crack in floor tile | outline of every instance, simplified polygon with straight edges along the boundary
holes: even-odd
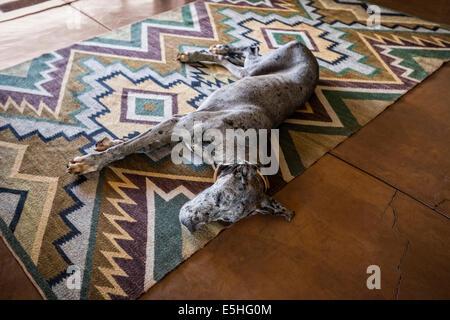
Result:
[[[403,253],[398,265],[397,268],[400,273],[400,275],[394,293],[394,299],[398,301],[399,291],[400,293],[400,288],[404,275],[404,273],[402,269],[403,263],[411,244],[410,240],[405,235],[401,233],[398,227],[398,215],[395,209],[392,204],[397,193],[397,191],[396,191],[390,203],[389,202],[389,207],[391,208],[393,213],[394,219],[392,226],[392,229],[401,237],[407,241],[406,246]]]

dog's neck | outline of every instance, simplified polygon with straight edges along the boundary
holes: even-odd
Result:
[[[216,182],[219,176],[225,174],[229,174],[233,173],[234,169],[235,168],[240,165],[247,165],[256,167],[256,173],[259,179],[258,179],[263,187],[265,193],[270,187],[270,185],[268,180],[266,176],[265,176],[261,173],[260,168],[261,167],[259,164],[255,164],[247,161],[236,161],[232,163],[228,163],[222,162],[223,163],[214,164],[213,166],[215,169],[213,177],[213,181]],[[221,168],[223,168],[225,167],[229,168],[227,172],[221,173]]]

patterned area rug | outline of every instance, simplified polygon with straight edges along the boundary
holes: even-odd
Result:
[[[77,178],[65,173],[67,160],[93,150],[94,143],[104,137],[133,137],[166,117],[193,112],[212,91],[235,80],[224,68],[206,64],[184,65],[176,61],[177,51],[192,48],[206,48],[217,43],[240,45],[258,44],[262,55],[294,39],[301,41],[311,49],[319,61],[321,79],[314,96],[280,127],[281,150],[279,175],[271,177],[272,193],[300,174],[326,152],[355,132],[450,58],[450,32],[440,25],[382,8],[380,28],[367,27],[367,4],[356,0],[216,0],[197,2],[54,52],[0,72],[0,229],[5,240],[45,298],[52,299],[135,299],[219,233],[225,227],[219,223],[209,224],[192,235],[179,225],[178,212],[183,204],[212,183],[213,171],[207,166],[174,166],[168,158],[156,162],[146,156],[133,155],[97,173]],[[145,108],[146,100],[151,100],[155,107]]]

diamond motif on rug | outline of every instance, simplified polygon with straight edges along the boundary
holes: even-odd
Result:
[[[178,112],[177,103],[177,95],[170,93],[164,93],[152,91],[124,89],[122,94],[121,115],[121,122],[127,122],[147,124],[156,124],[171,117]]]
[[[318,51],[319,49],[307,30],[295,30],[295,31],[287,29],[277,29],[261,28],[268,43],[268,45],[271,49],[275,49],[280,47],[289,42],[297,40],[304,44],[306,47],[312,51]]]

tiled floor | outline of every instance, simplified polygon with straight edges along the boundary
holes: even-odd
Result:
[[[448,90],[450,79],[450,66],[446,65],[406,95],[362,129],[320,160],[276,195],[276,198],[299,213],[292,223],[265,216],[256,216],[241,222],[227,230],[162,280],[141,298],[143,299],[206,298],[228,299],[335,298],[405,299],[410,298],[450,298],[450,133],[450,94]],[[0,23],[0,70],[39,55],[189,2],[182,0],[127,1],[117,0],[65,0],[67,4],[13,20]],[[40,296],[3,243],[0,240],[0,299],[38,299]],[[424,0],[372,0],[372,2],[413,14],[425,19],[450,24],[450,7],[447,0],[433,0],[432,5]],[[366,286],[366,267],[373,264],[380,265],[382,274],[382,290],[368,290]],[[73,16],[79,17],[74,28]]]

